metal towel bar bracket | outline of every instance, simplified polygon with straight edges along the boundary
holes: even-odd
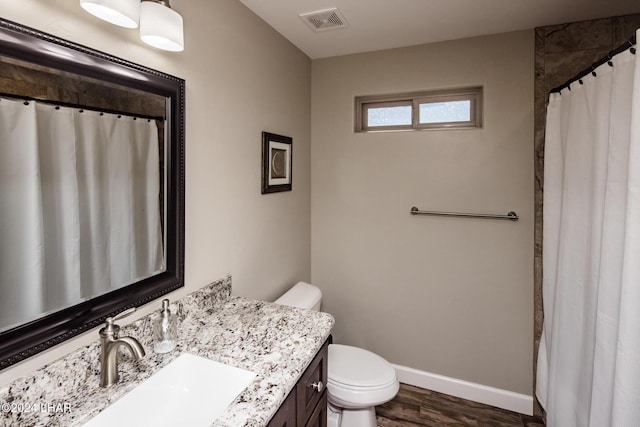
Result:
[[[492,214],[470,213],[447,212],[433,211],[423,211],[414,206],[411,208],[410,213],[413,215],[429,215],[442,216],[465,217],[477,218],[496,219],[501,219],[515,221],[519,219],[518,215],[512,211],[508,212],[506,215]]]

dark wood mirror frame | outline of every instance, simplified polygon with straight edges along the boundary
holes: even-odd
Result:
[[[7,20],[0,18],[0,55],[134,89],[168,98],[166,161],[166,237],[165,248],[166,270],[161,273],[11,329],[0,334],[0,370],[7,367],[101,324],[107,317],[112,316],[128,308],[140,306],[184,285],[184,197],[185,87],[184,80],[71,42]]]

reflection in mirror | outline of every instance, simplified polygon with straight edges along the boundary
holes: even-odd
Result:
[[[0,242],[0,363],[3,368],[100,323],[107,317],[132,306],[140,305],[183,285],[184,245],[184,81],[4,20],[0,20],[0,232],[3,238]]]
[[[46,313],[59,310],[149,277],[164,270],[164,248],[161,223],[164,199],[160,155],[163,151],[165,98],[137,91],[131,92],[87,78],[5,58],[2,62],[2,78],[0,85],[0,174],[0,218],[14,218],[0,223],[0,295],[0,332],[37,318]],[[103,112],[100,107],[120,110],[119,114]],[[146,115],[159,117],[153,120]]]

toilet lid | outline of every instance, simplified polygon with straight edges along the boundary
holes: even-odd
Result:
[[[383,358],[376,354],[360,348],[350,346],[335,344],[331,344],[328,351],[329,355],[328,360],[328,377],[330,382],[335,382],[351,386],[366,387],[375,387],[387,384],[396,380],[395,371],[393,367]]]

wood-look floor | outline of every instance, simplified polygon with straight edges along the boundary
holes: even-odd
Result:
[[[399,393],[393,400],[376,408],[378,427],[448,427],[453,426],[460,427],[467,426],[490,427],[544,427],[542,420],[513,412],[439,393],[404,384],[401,384]]]

